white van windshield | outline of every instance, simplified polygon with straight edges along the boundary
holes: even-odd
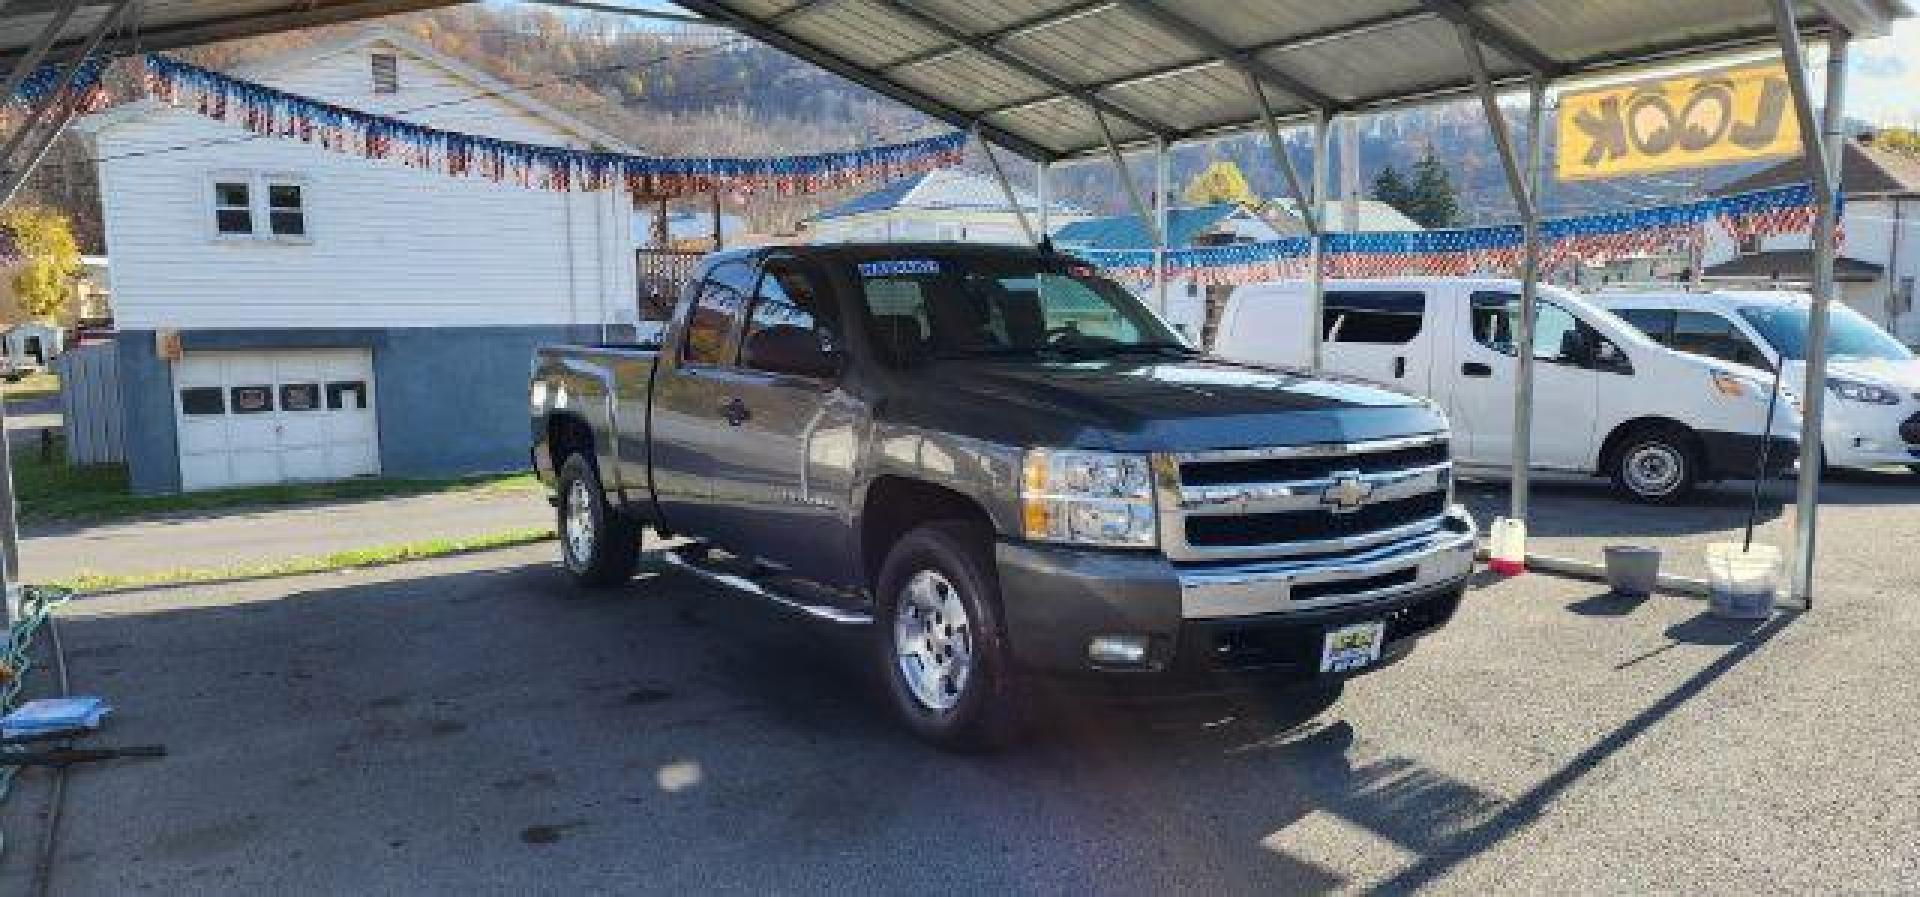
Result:
[[[1827,352],[1835,360],[1909,360],[1915,357],[1912,352],[1872,322],[1850,309],[1836,304],[1830,310]],[[1738,309],[1739,314],[1754,327],[1761,337],[1784,358],[1804,361],[1810,309],[1804,306],[1767,304],[1744,306]]]

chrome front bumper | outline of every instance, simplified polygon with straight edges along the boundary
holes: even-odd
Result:
[[[1179,574],[1183,619],[1209,619],[1274,614],[1331,607],[1414,592],[1465,579],[1471,573],[1478,528],[1463,507],[1450,506],[1440,526],[1425,533],[1347,553],[1303,559],[1282,559],[1180,569]]]

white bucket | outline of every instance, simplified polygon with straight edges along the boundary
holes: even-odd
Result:
[[[1712,543],[1707,548],[1710,594],[1710,610],[1717,615],[1745,619],[1761,619],[1771,616],[1776,601],[1783,557],[1777,547],[1755,543],[1743,552],[1741,543]]]
[[[1502,576],[1515,576],[1525,571],[1525,552],[1526,528],[1524,520],[1501,517],[1493,519],[1489,531],[1489,568]]]

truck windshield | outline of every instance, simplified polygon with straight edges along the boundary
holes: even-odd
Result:
[[[1081,262],[1033,257],[949,256],[936,259],[906,259],[858,264],[857,269],[875,342],[898,363],[928,358],[1079,358],[1139,353],[1193,354],[1194,350],[1128,291]]]
[[[1829,357],[1835,359],[1903,361],[1915,358],[1912,352],[1872,322],[1850,309],[1836,303],[1831,306],[1827,347]],[[1804,360],[1810,309],[1804,306],[1767,304],[1740,307],[1738,311],[1781,356],[1792,360]]]

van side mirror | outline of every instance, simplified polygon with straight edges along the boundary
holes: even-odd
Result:
[[[1632,374],[1632,365],[1626,353],[1616,345],[1603,337],[1596,337],[1592,347],[1592,366],[1597,370],[1614,373]]]
[[[751,333],[742,348],[741,364],[748,368],[789,375],[823,379],[830,379],[838,375],[843,357],[841,353],[826,347],[819,333],[812,329],[789,325],[776,325]]]

